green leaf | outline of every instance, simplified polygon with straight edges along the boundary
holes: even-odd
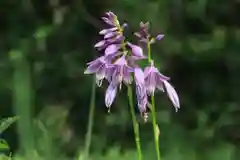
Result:
[[[1,139],[0,140],[0,150],[8,150],[9,148],[9,146],[5,140]]]
[[[8,128],[9,128],[9,126],[15,122],[19,117],[17,116],[13,117],[11,117],[1,120],[0,125],[0,134]]]
[[[0,160],[11,160],[11,157],[9,157],[5,155],[0,154]]]

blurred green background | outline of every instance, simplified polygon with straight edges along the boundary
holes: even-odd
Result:
[[[177,114],[165,94],[158,93],[156,97],[158,123],[160,127],[160,146],[163,160],[240,160],[240,154],[240,20],[240,0],[112,0],[14,0],[1,0],[0,5],[1,20],[0,41],[0,114],[2,118],[18,115],[20,119],[0,135],[9,145],[10,150],[0,150],[7,155],[11,154],[16,160],[61,159],[82,160],[85,144],[93,77],[83,74],[87,62],[99,55],[92,46],[102,37],[98,37],[98,31],[104,27],[100,19],[105,12],[110,10],[117,14],[121,22],[126,22],[130,25],[125,34],[130,34],[138,29],[140,21],[150,21],[152,34],[165,33],[164,39],[153,46],[153,57],[163,73],[171,78],[171,82],[179,93],[181,108]],[[134,138],[125,88],[118,96],[109,114],[104,104],[104,94],[108,83],[104,83],[103,87],[96,89],[94,122],[91,139],[90,160],[137,160]],[[156,160],[153,139],[151,119],[150,117],[148,123],[140,125],[141,142],[144,155],[143,159]],[[137,40],[130,35],[131,40]]]

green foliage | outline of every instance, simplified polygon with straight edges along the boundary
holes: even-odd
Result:
[[[10,125],[11,125],[20,118],[17,116],[14,117],[10,117],[2,119],[1,118],[0,125],[0,134],[10,127]]]

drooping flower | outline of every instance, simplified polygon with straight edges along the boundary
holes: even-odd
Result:
[[[168,96],[172,103],[175,108],[176,112],[177,112],[180,107],[180,104],[178,95],[172,85],[167,81],[163,81],[165,88],[167,92]]]
[[[106,78],[107,74],[108,67],[108,63],[105,57],[103,56],[102,56],[98,58],[88,63],[87,62],[88,66],[86,70],[85,70],[84,74],[94,74],[95,72],[96,76],[96,84],[100,87],[102,84],[103,79]]]
[[[131,57],[132,58],[135,60],[138,60],[148,58],[143,54],[143,50],[140,46],[132,44],[133,43],[128,42],[127,45],[130,47],[132,52]]]
[[[105,55],[110,55],[115,53],[119,51],[118,50],[122,47],[121,46],[120,44],[112,44],[108,46],[105,50]]]
[[[154,95],[155,90],[156,88],[164,92],[164,90],[166,90],[168,96],[176,110],[180,108],[180,105],[178,96],[174,88],[168,81],[170,78],[165,76],[159,72],[159,70],[155,67],[154,66],[152,61],[151,66],[146,67],[144,71],[144,75],[145,83],[147,89],[147,93],[150,95]]]
[[[110,107],[112,104],[116,96],[118,87],[116,84],[110,83],[110,84],[107,89],[106,91],[105,98],[105,104],[107,108],[111,108]]]
[[[131,74],[132,70],[128,65],[127,62],[126,57],[124,54],[123,56],[116,60],[117,61],[113,64],[112,69],[113,67],[112,71],[113,69],[112,79],[111,79],[113,84],[116,84],[120,86],[120,90],[122,86],[122,82],[124,82],[126,84],[131,84],[131,77],[130,72]]]
[[[134,70],[134,78],[136,86],[136,91],[137,101],[138,107],[140,112],[142,113],[146,112],[147,98],[147,94],[145,84],[144,77],[144,73],[141,68],[137,67]]]

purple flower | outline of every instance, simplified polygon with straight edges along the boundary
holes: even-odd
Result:
[[[102,84],[102,80],[107,77],[108,65],[106,58],[103,56],[100,57],[86,64],[88,64],[89,65],[85,71],[84,74],[91,74],[95,73],[96,75],[96,84],[100,87]]]
[[[152,44],[156,42],[157,41],[161,40],[164,36],[163,34],[158,34],[155,38],[151,38],[150,43]]]
[[[134,70],[134,78],[136,86],[136,90],[137,100],[138,107],[141,113],[147,112],[146,111],[146,106],[148,101],[147,98],[147,94],[145,84],[144,77],[144,73],[141,68],[137,67]]]
[[[112,44],[108,46],[105,50],[105,55],[110,55],[115,53],[119,51],[118,50],[122,47],[121,46],[120,44]]]
[[[133,59],[137,60],[140,59],[145,59],[146,57],[143,53],[143,49],[139,46],[133,44],[129,42],[126,44],[131,48],[132,52],[132,55],[131,55]]]
[[[154,95],[155,90],[156,88],[164,92],[164,87],[167,92],[168,96],[176,110],[179,108],[180,108],[179,99],[177,94],[175,90],[168,81],[169,79],[169,77],[167,77],[160,73],[156,67],[154,67],[153,62],[150,67],[146,67],[144,71],[144,75],[145,83],[147,89],[147,93],[150,95]]]
[[[110,107],[112,104],[116,96],[117,92],[117,87],[118,89],[117,85],[116,85],[112,83],[111,82],[106,91],[105,97],[105,101],[106,107],[110,108]]]
[[[116,27],[111,27],[113,28],[105,29],[102,30],[98,33],[101,35],[105,35],[112,32],[117,31],[119,29]]]
[[[114,13],[109,11],[109,12],[106,13],[106,17],[102,17],[103,21],[108,24],[112,26],[114,26],[119,23],[117,19],[117,17]]]
[[[130,73],[132,70],[128,65],[126,60],[126,56],[124,54],[123,56],[116,60],[116,61],[113,65],[112,72],[113,72],[111,81],[112,81],[111,83],[118,85],[120,85],[120,89],[121,89],[122,83],[123,82],[126,84],[131,84],[131,77]]]
[[[141,40],[139,41],[146,42],[148,41],[146,40],[150,37],[149,30],[149,22],[143,23],[144,22],[140,22],[140,28],[139,32],[136,32],[135,35],[136,36]]]
[[[104,50],[105,56],[107,56],[112,55],[109,57],[115,57],[120,49],[122,44],[122,42],[125,38],[123,35],[123,30],[127,25],[125,22],[121,27],[120,25],[116,15],[115,14],[111,12],[107,12],[105,17],[101,18],[105,21],[104,22],[110,25],[110,28],[107,28],[100,31],[99,34],[104,36],[102,40],[96,43],[94,47],[98,49],[100,51]]]
[[[174,107],[175,107],[176,113],[180,107],[180,104],[178,95],[172,85],[167,81],[163,81],[165,87],[167,91],[168,96],[171,101],[172,102]]]
[[[149,22],[143,23],[144,22],[140,22],[140,28],[139,32],[136,32],[135,35],[136,36],[139,38],[140,42],[148,43],[149,41],[152,44],[159,40],[161,40],[164,36],[163,34],[159,34],[155,37],[151,37],[150,33],[149,32]]]

